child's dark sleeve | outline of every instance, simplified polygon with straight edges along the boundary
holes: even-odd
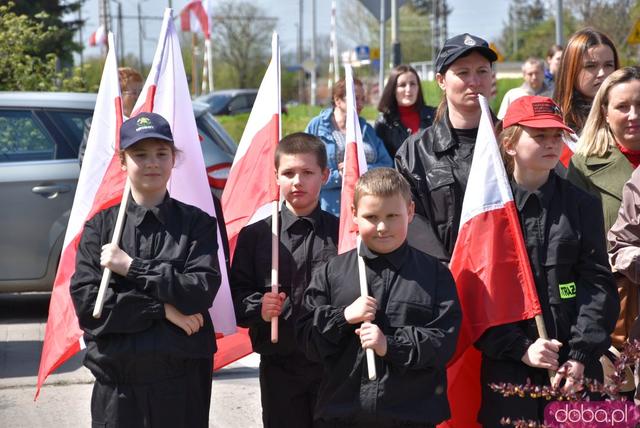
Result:
[[[321,361],[345,349],[345,343],[349,338],[354,339],[354,333],[356,326],[348,323],[344,315],[345,306],[338,307],[332,306],[330,292],[332,284],[330,282],[331,275],[329,273],[331,262],[320,267],[315,271],[309,286],[305,291],[301,311],[296,323],[296,338],[299,345],[303,348],[308,359],[315,361]]]
[[[619,295],[609,266],[604,235],[604,226],[603,213],[599,201],[590,197],[581,204],[581,238],[578,263],[575,269],[577,274],[576,289],[576,305],[578,312],[576,322],[571,328],[571,333],[569,358],[584,363],[600,356],[611,345],[610,335],[613,331],[619,314],[620,306]]]
[[[101,244],[101,231],[104,223],[100,213],[86,223],[78,249],[76,257],[76,270],[70,281],[70,293],[78,318],[80,326],[84,331],[94,336],[111,333],[134,333],[149,328],[155,319],[165,319],[164,305],[157,299],[133,288],[124,290],[115,289],[111,286],[107,287],[102,314],[100,318],[96,319],[92,316],[102,275],[103,269],[100,265]]]
[[[454,280],[450,272],[445,266],[434,259],[433,263],[436,265],[434,279],[436,286],[434,310],[433,316],[421,326],[414,325],[397,328],[392,333],[387,335],[387,353],[384,358],[395,366],[412,369],[444,368],[452,356],[455,350],[462,316]]]
[[[506,359],[520,361],[533,341],[528,338],[521,326],[516,323],[511,323],[488,328],[475,343],[475,347],[483,353],[494,359]]]
[[[185,260],[146,260],[135,257],[127,274],[127,278],[136,282],[139,289],[155,297],[162,302],[175,306],[182,314],[189,315],[206,312],[211,306],[221,283],[217,253],[217,227],[215,219],[204,212],[199,211],[189,218],[191,223],[188,229],[188,246]]]
[[[230,273],[230,284],[237,324],[242,327],[253,327],[266,322],[262,319],[261,312],[262,298],[265,291],[265,279],[260,277],[255,267],[256,247],[260,239],[257,233],[257,229],[253,227],[244,227],[239,234]]]

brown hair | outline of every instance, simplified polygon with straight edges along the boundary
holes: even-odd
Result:
[[[500,121],[495,127],[495,131],[498,136],[497,138],[500,151],[505,167],[506,172],[509,177],[513,177],[514,167],[514,161],[513,156],[510,155],[505,151],[516,144],[523,132],[523,128],[520,124],[513,125],[505,129],[502,128],[504,122]]]
[[[411,73],[415,76],[418,86],[418,93],[416,101],[413,107],[419,113],[425,104],[424,102],[420,79],[416,70],[409,65],[401,64],[392,69],[387,82],[383,90],[378,106],[378,110],[384,114],[397,113],[398,107],[396,96],[397,82],[400,75],[407,73]]]
[[[392,168],[385,167],[370,169],[358,179],[355,188],[353,204],[357,211],[359,200],[363,197],[368,195],[379,197],[391,197],[395,195],[399,195],[409,204],[412,199],[409,183],[399,172]]]
[[[552,44],[547,51],[546,57],[544,58],[551,58],[558,52],[563,52],[564,48],[561,45],[557,44]]]
[[[346,99],[346,81],[343,77],[335,83],[332,89],[331,105],[335,107],[335,99]],[[364,87],[363,82],[354,76],[353,81],[355,86]]]
[[[143,82],[142,75],[136,70],[130,67],[122,67],[118,69],[118,74],[120,86],[123,90],[130,82]]]
[[[575,88],[579,73],[583,70],[583,57],[587,50],[598,45],[605,45],[610,47],[614,56],[614,69],[619,68],[619,58],[615,46],[609,37],[603,33],[591,28],[586,28],[573,34],[569,40],[563,53],[557,76],[555,79],[555,87],[553,97],[563,113],[564,122],[580,131],[587,117],[577,109],[574,109],[574,105],[576,94],[580,95]]]
[[[280,157],[284,155],[309,154],[313,154],[316,158],[317,163],[323,171],[327,166],[327,157],[326,148],[324,144],[317,136],[302,132],[297,132],[288,135],[281,139],[277,146],[275,151],[274,162],[276,170],[279,168]]]
[[[168,146],[176,159],[177,161],[177,156],[183,152],[181,150],[177,149],[175,145],[163,140],[159,139],[151,138],[147,138],[152,139],[158,142],[163,143]],[[121,165],[125,165],[125,153],[129,150],[135,147],[137,143],[147,140],[147,139],[143,139],[130,146],[125,149],[119,149],[118,153]]]

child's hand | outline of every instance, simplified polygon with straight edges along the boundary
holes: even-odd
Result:
[[[376,299],[370,296],[361,296],[350,305],[345,308],[344,313],[345,318],[349,324],[358,324],[366,321],[370,321],[374,320],[377,308],[377,304]]]
[[[538,338],[534,343],[530,345],[525,354],[520,360],[529,366],[546,369],[554,370],[554,371],[558,369],[558,353],[562,343],[554,339],[549,340]]]
[[[184,315],[172,305],[166,303],[164,304],[165,312],[165,316],[170,322],[184,330],[187,335],[191,335],[199,331],[200,328],[203,327],[204,321],[202,314],[199,313],[191,315]]]
[[[261,309],[261,313],[262,319],[266,322],[270,322],[272,317],[277,317],[281,314],[282,308],[283,303],[287,295],[283,291],[278,294],[272,292],[268,292],[263,295]]]
[[[113,272],[122,276],[126,276],[133,259],[118,246],[118,245],[110,243],[102,246],[100,261],[101,266],[109,269]]]
[[[385,336],[377,325],[367,322],[363,322],[360,328],[356,329],[355,333],[359,335],[361,343],[363,349],[373,349],[376,354],[380,357],[384,357],[387,352],[387,340]]]
[[[578,361],[572,360],[568,360],[559,368],[551,383],[553,388],[559,388],[562,380],[566,380],[561,390],[566,393],[572,393],[581,389],[582,385],[584,370],[584,365]]]

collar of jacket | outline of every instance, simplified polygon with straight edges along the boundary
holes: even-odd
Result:
[[[448,108],[445,106],[443,117],[444,119],[434,123],[422,137],[424,140],[428,133],[432,141],[432,145],[434,152],[439,153],[444,152],[458,145],[457,141],[452,137],[450,121],[448,117]]]
[[[619,198],[622,199],[622,188],[624,183],[630,178],[634,168],[625,156],[620,151],[617,147],[610,147],[604,156],[590,156],[585,158],[585,164],[587,167],[584,175],[589,178],[594,185]]]
[[[435,110],[426,105],[423,105],[419,112],[420,118],[420,124],[422,128],[426,128],[425,124],[432,122],[435,115]],[[379,113],[387,123],[396,125],[401,126],[399,111],[397,110],[395,111],[390,111],[386,113]]]
[[[315,231],[316,227],[321,220],[321,210],[319,202],[312,212],[306,216],[298,216],[294,214],[291,210],[289,210],[284,201],[281,206],[281,230],[288,230],[294,224],[299,220],[306,221],[311,225]]]
[[[148,213],[154,216],[158,221],[164,225],[166,225],[168,212],[172,201],[167,191],[165,195],[164,199],[161,203],[154,207],[148,208],[137,204],[131,195],[130,195],[126,213],[128,217],[132,219],[136,227],[140,226],[146,217]]]
[[[374,262],[377,260],[384,260],[393,266],[395,270],[399,270],[407,257],[408,245],[407,241],[405,240],[400,247],[390,253],[384,254],[377,253],[368,248],[363,241],[358,253],[367,262]]]

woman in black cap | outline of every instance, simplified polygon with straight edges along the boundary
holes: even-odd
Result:
[[[398,150],[395,159],[396,168],[409,181],[416,207],[416,215],[410,226],[409,241],[411,245],[448,263],[450,259],[457,236],[463,200],[476,139],[481,113],[478,96],[482,95],[488,98],[491,92],[492,78],[491,63],[498,58],[486,41],[478,37],[466,33],[447,39],[437,58],[435,67],[437,83],[444,92],[432,126],[421,132],[410,137]]]

